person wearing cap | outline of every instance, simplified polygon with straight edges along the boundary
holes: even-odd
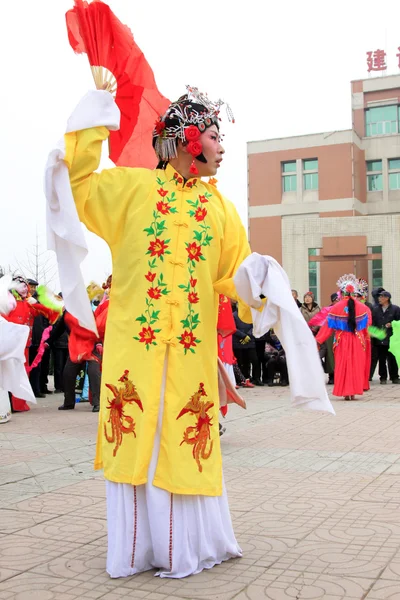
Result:
[[[372,324],[386,331],[386,337],[382,340],[373,337],[372,343],[375,350],[375,355],[379,364],[379,375],[381,384],[387,384],[388,372],[389,370],[389,379],[395,384],[400,384],[398,366],[395,358],[389,350],[389,341],[392,334],[392,321],[396,321],[400,320],[400,308],[396,305],[392,304],[390,291],[382,290],[378,296],[378,304],[372,309]],[[371,371],[372,377],[376,366],[376,362],[371,367]]]
[[[29,292],[30,296],[36,297],[35,295],[37,291],[37,288],[39,284],[36,280],[32,279],[27,279],[27,282],[29,286]]]

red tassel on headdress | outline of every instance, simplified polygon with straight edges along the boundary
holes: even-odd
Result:
[[[191,174],[198,175],[199,173],[198,169],[197,169],[194,158],[193,159],[189,170]]]

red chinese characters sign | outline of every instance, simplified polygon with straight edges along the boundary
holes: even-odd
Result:
[[[375,71],[383,71],[387,70],[386,57],[386,51],[379,49],[367,52],[367,58],[368,72]]]
[[[385,71],[388,69],[386,59],[387,55],[385,51],[381,49],[378,49],[373,51],[369,51],[366,53],[367,59],[368,73],[372,72]],[[398,48],[398,53],[396,54],[397,60],[397,66],[400,70],[400,45]]]

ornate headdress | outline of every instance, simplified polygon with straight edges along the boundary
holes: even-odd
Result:
[[[341,276],[337,282],[337,286],[340,291],[342,296],[346,296],[355,295],[359,293],[358,281],[354,274],[346,274]]]
[[[201,134],[209,127],[214,124],[219,128],[219,115],[221,106],[225,104],[221,99],[215,102],[210,100],[195,87],[186,86],[187,93],[171,104],[164,115],[156,121],[153,133],[153,147],[161,163],[166,163],[177,156],[177,144],[179,140],[186,145],[189,153],[193,156],[193,160],[190,170],[193,174],[199,173],[193,161],[196,157],[200,162],[207,163],[206,159],[202,151],[202,145],[199,139]],[[227,116],[230,122],[235,122],[230,106],[226,105]]]
[[[368,282],[365,280],[361,278],[357,281],[358,285],[359,294],[363,297],[367,297],[368,295],[368,288],[369,290]]]

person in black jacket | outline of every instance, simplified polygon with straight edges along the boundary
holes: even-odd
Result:
[[[32,342],[29,348],[29,364],[32,364],[38,352],[39,347],[44,330],[48,326],[48,322],[44,315],[39,315],[34,318],[32,330]],[[30,371],[29,378],[35,397],[40,398],[45,398],[45,392],[41,390],[41,381],[42,383],[41,373],[42,363],[39,363],[39,365]]]
[[[274,378],[277,372],[280,374],[280,385],[285,386],[289,385],[289,379],[285,352],[278,338],[272,329],[265,335],[266,339],[265,349],[267,386],[273,386]]]
[[[381,384],[386,384],[388,375],[387,370],[387,365],[389,370],[389,377],[394,384],[400,384],[399,377],[398,366],[395,357],[389,351],[389,341],[392,334],[391,322],[400,320],[400,308],[391,303],[391,294],[385,290],[380,292],[378,299],[379,304],[374,307],[372,311],[372,325],[386,330],[386,338],[382,340],[373,338],[372,344],[376,351],[377,360],[379,361],[379,375]],[[371,366],[371,371],[372,375],[375,370],[376,364]]]
[[[252,334],[252,324],[247,324],[240,320],[236,309],[233,313],[236,326],[236,330],[233,334],[233,351],[238,362],[239,367],[243,374],[246,380],[250,379],[252,383],[258,386],[262,386],[264,385],[261,380],[261,366],[257,356],[255,340],[254,336]]]
[[[386,290],[382,287],[379,287],[372,290],[371,295],[374,301],[373,306],[378,306],[379,304],[379,295]]]

